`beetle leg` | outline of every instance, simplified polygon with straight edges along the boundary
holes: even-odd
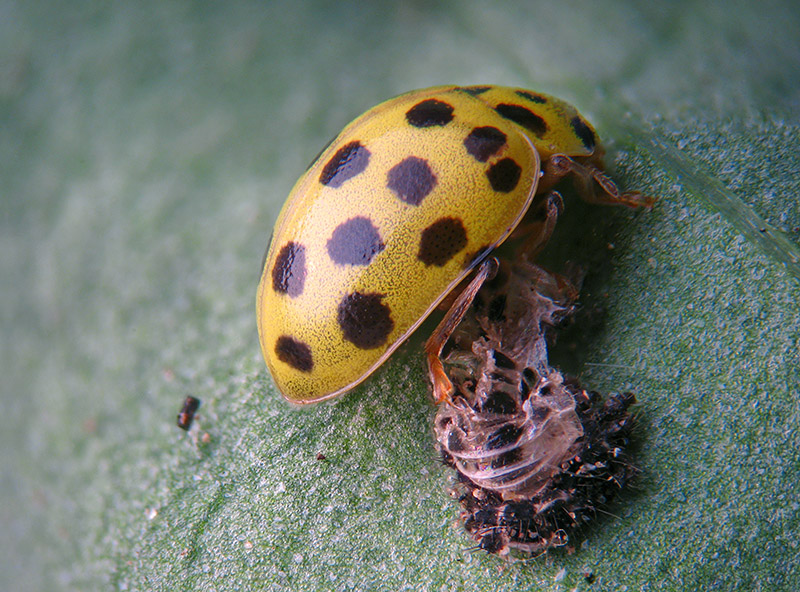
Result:
[[[564,208],[563,200],[559,192],[553,191],[545,196],[543,200],[536,204],[526,217],[525,222],[516,228],[512,236],[524,239],[515,254],[518,259],[524,257],[529,261],[533,261],[536,255],[542,250],[549,240],[555,228],[557,220]]]
[[[432,382],[434,399],[436,403],[441,403],[449,398],[453,389],[452,384],[446,373],[440,356],[445,344],[461,321],[472,303],[477,293],[485,281],[492,278],[497,272],[499,264],[496,258],[490,258],[481,263],[475,276],[458,296],[453,304],[427,341],[425,346],[429,375]]]
[[[621,192],[613,181],[601,170],[592,164],[588,163],[583,164],[563,154],[555,154],[544,164],[545,174],[552,182],[568,175],[572,175],[576,183],[576,188],[582,198],[588,202],[609,205],[625,205],[629,207],[652,207],[655,202],[654,198],[638,192]]]

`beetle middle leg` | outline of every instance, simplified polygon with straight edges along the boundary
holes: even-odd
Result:
[[[441,357],[441,353],[446,343],[465,315],[484,282],[494,277],[499,267],[497,259],[489,258],[480,265],[475,276],[458,296],[425,345],[425,349],[429,374],[433,387],[433,395],[436,403],[442,403],[452,394],[453,386],[444,369]]]

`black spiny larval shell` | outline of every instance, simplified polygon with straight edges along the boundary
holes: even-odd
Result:
[[[568,281],[524,260],[511,266],[504,264],[495,280],[483,285],[472,311],[453,335],[445,363],[456,392],[440,406],[433,426],[444,461],[455,469],[460,483],[463,525],[483,550],[504,555],[514,548],[533,555],[558,546],[574,547],[577,531],[637,473],[625,454],[633,420],[627,409],[636,401],[631,393],[612,396],[605,402],[595,393],[586,390],[548,365],[545,333],[571,312],[577,291]]]

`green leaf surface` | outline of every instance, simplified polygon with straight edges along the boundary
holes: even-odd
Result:
[[[794,2],[297,2],[0,2],[0,312],[3,324],[0,447],[0,590],[800,590],[800,343],[800,158],[800,11]],[[332,403],[294,409],[278,395],[260,357],[253,312],[259,264],[278,210],[297,176],[325,142],[349,120],[385,98],[415,88],[445,83],[519,85],[560,96],[576,104],[605,138],[614,179],[661,198],[652,212],[635,212],[584,205],[572,197],[543,262],[556,271],[572,260],[588,270],[579,313],[556,345],[552,361],[600,393],[634,391],[639,401],[635,461],[643,473],[632,490],[588,528],[582,548],[513,563],[476,551],[457,525],[458,503],[448,495],[453,476],[437,459],[421,345],[427,325],[365,385]],[[195,430],[187,434],[175,428],[175,415],[187,393],[203,400]]]

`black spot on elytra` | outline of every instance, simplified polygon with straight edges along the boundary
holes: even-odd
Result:
[[[495,109],[501,116],[512,121],[534,133],[538,138],[546,133],[548,128],[547,124],[543,118],[532,111],[520,105],[503,103],[496,106]]]
[[[328,254],[335,263],[343,265],[368,265],[377,254],[384,250],[385,246],[378,231],[368,217],[356,216],[338,225],[327,242]]]
[[[477,96],[486,92],[491,89],[491,86],[472,86],[468,87],[462,87],[458,88],[458,90],[466,93],[473,96]]]
[[[277,257],[272,270],[272,287],[277,292],[286,294],[293,298],[299,296],[303,290],[306,272],[305,246],[294,242],[288,242],[281,249]]]
[[[429,266],[434,265],[442,267],[467,245],[467,233],[461,220],[453,217],[445,217],[437,220],[422,231],[418,259]]]
[[[587,150],[592,151],[594,150],[596,144],[596,140],[594,132],[580,116],[574,116],[570,122],[575,133],[581,140]]]
[[[507,193],[513,191],[516,187],[519,181],[521,174],[521,168],[512,158],[504,158],[492,165],[486,173],[492,189],[498,192]]]
[[[453,118],[453,107],[447,103],[434,99],[427,99],[413,106],[406,114],[406,118],[409,124],[418,128],[424,128],[436,126],[443,126],[449,123]]]
[[[474,128],[464,141],[464,145],[468,153],[480,162],[486,162],[489,158],[497,153],[506,144],[507,136],[501,131],[495,127],[487,126]]]
[[[387,186],[403,201],[411,205],[418,206],[436,186],[437,178],[431,169],[426,160],[411,155],[390,169],[387,174]]]
[[[370,154],[369,150],[358,141],[352,141],[340,148],[328,161],[323,168],[319,180],[321,184],[331,187],[336,188],[340,187],[343,183],[364,171],[368,165]]]
[[[547,98],[543,96],[529,91],[521,90],[516,90],[515,93],[519,96],[528,100],[534,103],[541,104],[547,103]]]
[[[338,305],[337,316],[337,321],[343,332],[344,338],[360,349],[373,349],[384,344],[394,327],[394,323],[391,317],[391,309],[381,302],[384,294],[355,292],[345,295]]]
[[[482,410],[489,413],[500,414],[514,414],[517,410],[517,406],[513,397],[506,392],[497,390],[499,391],[493,391],[483,403],[482,406]]]
[[[502,448],[511,445],[518,441],[523,432],[523,428],[511,424],[507,424],[497,430],[488,437],[485,444],[487,450],[492,450]]]
[[[302,372],[310,372],[313,368],[313,360],[310,347],[305,343],[287,335],[282,335],[277,339],[275,347],[275,352],[279,360]]]

